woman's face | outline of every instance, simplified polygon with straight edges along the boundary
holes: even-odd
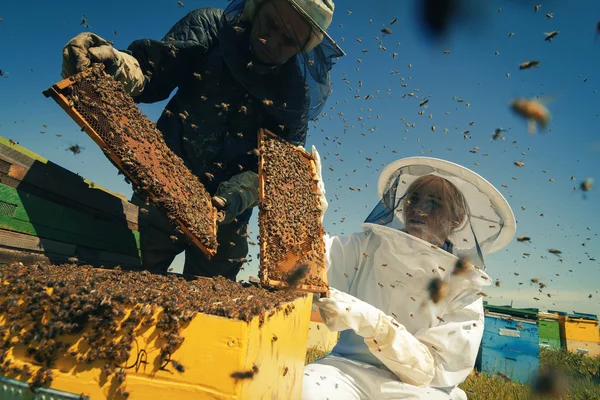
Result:
[[[447,206],[442,183],[434,183],[430,182],[419,187],[411,193],[403,210],[404,214],[406,231],[410,234],[436,245],[442,245],[456,224],[449,212],[450,208]]]
[[[280,65],[301,51],[310,38],[311,28],[308,22],[294,8],[287,0],[271,0],[264,3],[260,7],[252,23],[251,44],[254,55],[261,63],[272,65]]]

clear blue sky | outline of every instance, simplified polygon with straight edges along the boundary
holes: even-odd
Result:
[[[517,235],[531,236],[532,244],[512,242],[504,252],[488,257],[488,271],[502,286],[488,290],[490,303],[545,308],[600,313],[599,268],[600,193],[596,188],[585,195],[573,190],[584,178],[593,177],[600,188],[600,92],[600,40],[594,44],[595,28],[600,16],[600,1],[586,0],[565,2],[540,0],[542,7],[536,14],[532,2],[494,1],[483,7],[476,22],[455,32],[444,44],[434,45],[425,38],[415,20],[414,1],[339,1],[330,33],[349,54],[334,67],[332,78],[334,91],[325,109],[327,115],[310,128],[309,144],[316,144],[324,159],[324,176],[330,204],[324,227],[333,234],[356,231],[377,200],[376,184],[380,168],[395,159],[422,154],[446,159],[472,168],[498,187],[507,183],[508,189],[500,188],[515,212],[518,223]],[[225,7],[226,1],[186,1],[183,9],[174,1],[64,1],[53,3],[39,1],[31,2],[4,1],[0,7],[0,68],[6,73],[0,80],[0,136],[11,138],[39,154],[110,189],[129,195],[131,190],[96,146],[52,100],[45,99],[40,92],[60,79],[61,51],[66,41],[85,29],[80,23],[84,12],[93,32],[114,41],[117,48],[126,48],[131,41],[141,38],[161,38],[174,23],[192,9],[207,6]],[[528,135],[525,122],[508,109],[511,98],[543,95],[553,116],[549,133]],[[542,61],[539,68],[519,72],[519,63],[535,59]],[[155,121],[165,103],[141,107]],[[491,141],[491,135],[498,126],[507,129],[505,141]],[[77,157],[64,149],[75,143],[85,148]],[[542,294],[529,280],[535,277],[548,285]],[[427,97],[430,101],[423,115],[418,115],[419,101]],[[544,41],[544,32],[561,31],[551,43]],[[547,252],[549,248],[561,249],[563,262]],[[247,267],[241,277],[256,273],[256,264]],[[394,33],[382,38],[381,27],[391,27]],[[471,130],[471,139],[463,140],[462,130]],[[525,162],[523,169],[512,165],[516,160]],[[388,50],[380,51],[377,35]],[[395,26],[388,25],[393,16],[399,18]],[[349,186],[364,188],[361,192],[348,190]],[[468,151],[477,145],[480,149],[476,155]],[[349,85],[340,79],[346,72]],[[259,248],[250,248],[254,259]],[[401,98],[411,91],[417,96]],[[458,104],[452,96],[466,100]],[[254,222],[253,236],[259,232]],[[351,125],[344,134],[344,123]]]

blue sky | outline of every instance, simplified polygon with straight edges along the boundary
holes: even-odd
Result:
[[[422,154],[450,160],[475,170],[500,189],[513,208],[518,222],[517,236],[528,235],[532,243],[512,242],[506,249],[487,258],[489,275],[501,281],[501,286],[487,291],[491,303],[565,310],[600,313],[600,257],[598,232],[600,228],[600,193],[596,188],[586,194],[573,190],[582,180],[593,176],[600,187],[600,92],[600,41],[594,42],[596,24],[600,18],[600,1],[541,2],[542,8],[534,13],[533,2],[491,1],[480,7],[474,22],[457,30],[441,44],[430,43],[418,26],[412,1],[339,1],[330,31],[347,53],[332,70],[333,92],[324,110],[327,114],[311,127],[308,145],[315,143],[324,159],[324,176],[330,207],[325,219],[325,229],[333,234],[354,232],[377,201],[376,184],[380,169],[394,159]],[[174,1],[129,1],[123,2],[62,1],[58,3],[5,1],[0,7],[0,67],[6,75],[0,78],[0,136],[11,138],[35,152],[99,184],[130,196],[131,190],[97,147],[53,101],[45,98],[40,92],[60,79],[61,49],[71,37],[86,29],[80,24],[84,12],[92,32],[114,41],[117,48],[126,48],[131,41],[141,38],[161,38],[176,21],[194,8],[227,5],[227,1],[185,1],[183,9]],[[548,133],[528,134],[525,122],[508,109],[512,98],[542,95],[553,117]],[[165,103],[141,106],[150,119],[157,119]],[[541,62],[540,67],[520,72],[519,63],[535,59]],[[491,141],[492,132],[499,127],[506,129],[506,141]],[[548,285],[541,294],[529,280],[535,277]],[[65,149],[75,143],[85,148],[77,157]],[[544,41],[544,32],[561,31],[551,43]],[[420,99],[430,99],[423,115],[418,115]],[[547,252],[549,248],[561,249],[563,261]],[[256,262],[239,275],[256,274]],[[391,27],[393,34],[382,37],[380,28]],[[471,130],[471,139],[464,140],[461,131]],[[481,149],[475,155],[468,151],[477,145]],[[525,162],[524,168],[515,167],[515,160]],[[388,50],[380,51],[377,36]],[[361,192],[348,190],[349,186],[364,188]],[[253,221],[252,236],[259,232]],[[259,248],[250,248],[254,259]],[[399,21],[390,27],[392,17]],[[466,100],[459,104],[453,97]],[[404,96],[412,91],[416,97]],[[349,83],[342,81],[344,72]]]

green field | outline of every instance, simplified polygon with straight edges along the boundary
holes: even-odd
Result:
[[[550,375],[558,393],[557,399],[600,400],[600,357],[593,358],[579,354],[571,353],[565,350],[558,350],[540,349],[540,364],[542,370],[550,371]],[[511,382],[500,376],[492,376],[477,372],[459,386],[467,393],[469,399],[476,400],[483,399],[488,400],[516,400],[536,398],[548,398],[548,396],[536,396],[531,386]],[[308,363],[323,357],[327,355],[322,351],[311,347],[307,352],[306,361]],[[559,384],[561,376],[566,383],[562,386]]]

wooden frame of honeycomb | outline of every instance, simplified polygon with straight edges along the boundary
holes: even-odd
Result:
[[[209,257],[213,256],[217,250],[216,227],[217,213],[211,202],[211,197],[197,177],[191,173],[182,160],[169,149],[156,125],[144,116],[121,84],[105,73],[101,64],[95,64],[90,69],[57,83],[43,92],[46,97],[52,97],[104,152],[116,167],[134,184],[134,188],[142,192],[167,212],[168,219],[177,226],[176,231],[188,238]]]
[[[261,254],[260,273],[261,283],[265,286],[277,288],[290,288],[301,291],[326,294],[328,289],[325,259],[324,232],[321,222],[320,198],[317,183],[317,174],[314,161],[306,151],[289,143],[270,132],[262,129],[259,133],[259,204],[260,250]]]

